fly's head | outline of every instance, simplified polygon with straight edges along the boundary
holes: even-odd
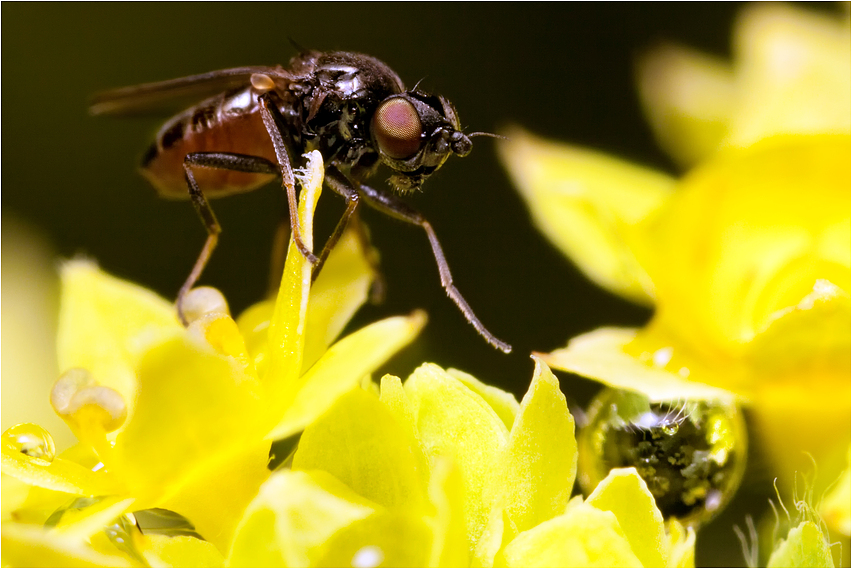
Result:
[[[440,96],[428,95],[415,90],[393,95],[385,99],[378,105],[370,123],[371,138],[382,162],[394,171],[389,181],[398,193],[406,194],[419,189],[424,181],[444,163],[450,154],[465,156],[471,151],[472,145],[469,137],[461,132],[458,117],[452,103]]]

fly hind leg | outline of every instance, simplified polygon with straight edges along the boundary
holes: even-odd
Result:
[[[251,173],[278,175],[279,171],[276,165],[266,159],[259,157],[229,153],[200,152],[188,154],[184,160],[185,177],[192,203],[203,223],[207,232],[207,238],[190,274],[180,289],[176,302],[179,319],[186,326],[188,322],[183,309],[183,302],[186,295],[198,280],[217,244],[221,228],[209,203],[196,181],[193,172],[193,168],[200,167]]]
[[[454,302],[468,321],[488,343],[505,353],[511,352],[511,346],[493,335],[480,321],[453,283],[452,275],[440,244],[431,224],[418,212],[397,198],[361,184],[357,191],[368,205],[390,216],[420,227],[424,230],[428,237],[439,272],[441,283],[450,299]],[[326,179],[331,187],[338,193],[344,194],[340,189],[348,187],[355,191],[346,177],[335,169],[329,168],[326,173]]]

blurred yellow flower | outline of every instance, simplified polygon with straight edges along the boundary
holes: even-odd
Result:
[[[642,330],[603,328],[579,337],[544,358],[552,366],[602,381],[614,387],[643,391],[656,400],[681,397],[736,400],[749,404],[765,449],[775,461],[774,473],[791,482],[795,471],[810,473],[816,460],[816,492],[836,480],[845,467],[850,440],[850,68],[849,24],[788,6],[761,4],[745,8],[734,32],[734,60],[731,64],[670,45],[650,52],[641,62],[638,79],[642,100],[661,143],[684,165],[695,167],[679,179],[583,149],[539,140],[519,130],[500,146],[503,159],[540,229],[595,282],[624,297],[656,307],[653,320]],[[848,504],[835,527],[849,529]]]
[[[73,443],[74,437],[64,423],[53,411],[49,403],[49,391],[58,374],[55,347],[59,291],[58,277],[56,273],[54,254],[45,236],[29,225],[12,215],[4,213],[2,217],[2,296],[5,301],[2,313],[2,328],[7,332],[2,335],[2,418],[1,431],[22,422],[37,422],[50,430],[60,448],[65,449]]]
[[[169,563],[168,559],[196,559],[183,565],[195,565],[227,555],[238,519],[270,473],[268,465],[271,441],[296,434],[416,336],[426,320],[422,313],[383,320],[353,333],[328,347],[366,297],[372,275],[356,237],[351,233],[344,236],[312,288],[310,266],[293,246],[289,252],[277,300],[254,305],[236,322],[229,316],[225,301],[215,289],[195,289],[189,302],[199,305],[187,330],[179,324],[173,305],[142,288],[107,275],[88,262],[74,260],[63,267],[58,346],[60,369],[65,370],[51,393],[51,405],[73,430],[81,444],[54,458],[50,436],[36,425],[20,425],[3,434],[3,564],[19,564],[24,551],[49,550],[59,566],[80,563],[115,565],[117,539],[98,547],[105,540],[103,529],[125,513],[161,507],[186,517],[207,543],[194,537],[132,536],[121,542],[151,563]],[[310,237],[313,211],[322,183],[322,159],[315,152],[304,177],[299,213],[304,235]],[[75,496],[100,498],[76,503],[66,507]],[[46,523],[53,531],[32,525]]]
[[[742,10],[732,32],[732,61],[728,62],[682,46],[666,44],[649,51],[639,62],[637,76],[640,99],[661,146],[682,165],[691,166],[726,148],[745,148],[758,141],[779,134],[801,134],[848,133],[850,129],[850,49],[848,17],[844,23],[831,17],[781,4],[754,4]]]

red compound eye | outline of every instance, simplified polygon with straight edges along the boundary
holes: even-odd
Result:
[[[416,110],[410,102],[402,98],[395,98],[382,102],[377,109],[372,120],[372,132],[382,152],[392,158],[400,160],[410,158],[420,149],[422,129],[420,119]]]

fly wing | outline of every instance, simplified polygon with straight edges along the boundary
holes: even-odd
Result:
[[[249,85],[253,74],[262,74],[268,76],[281,88],[294,77],[281,67],[258,66],[249,66],[215,71],[181,78],[115,89],[98,94],[92,98],[89,110],[92,115],[112,115],[123,116],[158,113],[175,110],[217,93]]]

